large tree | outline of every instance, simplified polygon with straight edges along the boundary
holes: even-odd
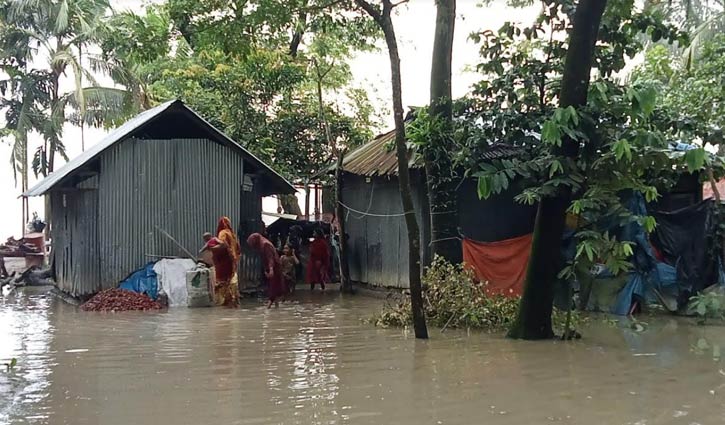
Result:
[[[429,117],[431,121],[428,132],[422,136],[423,140],[417,140],[418,148],[424,156],[430,211],[432,237],[431,250],[434,256],[439,255],[451,262],[459,262],[461,258],[461,249],[457,233],[457,203],[456,190],[457,182],[451,156],[453,135],[452,88],[452,61],[455,26],[456,0],[436,0],[437,9],[430,80],[430,104]]]
[[[263,160],[273,162],[284,175],[295,182],[304,183],[321,174],[334,162],[332,140],[346,147],[355,146],[370,138],[374,115],[367,98],[359,88],[353,86],[348,60],[357,50],[371,48],[376,33],[363,25],[365,21],[344,16],[341,2],[291,2],[285,5],[275,0],[256,0],[240,10],[234,4],[209,1],[194,2],[171,0],[166,4],[148,7],[144,15],[125,14],[114,21],[117,31],[105,38],[103,46],[107,60],[124,64],[136,74],[135,80],[147,99],[158,101],[179,97],[213,124],[224,131]],[[295,206],[296,199],[282,199],[286,212],[301,213]],[[355,39],[352,33],[358,30],[360,37]],[[334,98],[336,102],[324,102],[325,98]],[[301,14],[307,16],[299,23]]]
[[[551,320],[553,297],[553,286],[563,266],[560,256],[561,241],[565,224],[565,217],[571,201],[571,192],[566,188],[555,196],[543,198],[539,204],[535,225],[532,246],[522,299],[517,317],[508,334],[512,338],[535,339],[551,338],[553,334]],[[608,0],[580,0],[575,11],[562,77],[559,99],[561,108],[573,107],[578,108],[586,104],[595,46],[602,16]],[[573,159],[579,154],[579,141],[566,136],[555,153]]]
[[[63,1],[45,0],[30,2],[19,0],[11,0],[3,3],[0,9],[0,18],[6,30],[15,34],[12,45],[4,42],[2,56],[15,55],[26,58],[41,53],[48,58],[47,62],[34,61],[29,68],[46,74],[49,87],[49,103],[45,112],[45,118],[39,128],[32,129],[44,136],[45,143],[35,154],[33,165],[36,172],[46,175],[54,169],[57,156],[65,157],[65,148],[62,138],[64,124],[69,123],[82,126],[86,120],[86,113],[89,105],[101,106],[107,116],[116,113],[125,94],[122,90],[100,87],[88,63],[87,49],[96,44],[98,37],[104,26],[106,16],[111,9],[107,0],[71,0]],[[61,80],[67,77],[72,78],[73,88],[69,93],[61,90]],[[87,85],[82,82],[85,78]]]
[[[532,339],[552,337],[551,316],[555,284],[571,282],[574,274],[588,269],[593,262],[604,263],[614,274],[627,271],[634,241],[618,240],[616,229],[637,222],[651,231],[654,219],[629,210],[622,196],[642,196],[651,202],[672,184],[677,170],[683,169],[684,162],[671,160],[665,152],[682,123],[658,105],[656,91],[650,88],[622,84],[615,76],[626,65],[626,59],[644,50],[641,34],[646,32],[674,43],[683,36],[674,26],[664,24],[653,15],[636,9],[631,1],[610,0],[603,18],[600,12],[601,4],[594,9],[593,2],[546,1],[541,16],[529,28],[506,23],[497,34],[490,31],[481,34],[483,62],[478,67],[485,77],[476,87],[472,96],[460,105],[467,126],[456,130],[462,149],[455,153],[469,174],[479,178],[479,194],[483,197],[509,189],[525,187],[516,200],[531,204],[539,202],[532,252],[519,317],[510,334],[515,337]],[[481,162],[492,140],[516,145],[520,154],[513,158]],[[573,231],[574,255],[561,251],[565,214],[570,214],[569,228]],[[688,154],[687,168],[696,169],[704,151],[700,149]],[[577,27],[577,22],[602,23],[600,27]],[[583,54],[589,54],[589,60],[582,62]]]
[[[393,108],[395,127],[395,143],[397,156],[399,188],[408,237],[409,265],[409,283],[414,331],[416,338],[427,339],[428,335],[423,304],[421,276],[420,234],[411,192],[410,173],[408,162],[409,153],[407,148],[403,106],[402,105],[402,92],[400,59],[396,34],[391,15],[395,6],[390,0],[381,0],[381,4],[374,4],[364,0],[356,0],[357,4],[372,18],[383,31],[390,59]]]

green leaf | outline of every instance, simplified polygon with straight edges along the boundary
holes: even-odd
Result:
[[[651,115],[655,108],[657,97],[657,93],[654,87],[650,86],[640,91],[638,100],[643,112],[647,115]]]
[[[688,169],[691,173],[699,170],[705,165],[706,151],[702,148],[698,148],[687,151],[685,154],[685,161],[687,165]]]
[[[698,315],[703,316],[705,316],[707,313],[707,308],[704,302],[700,302],[697,306],[696,310]]]
[[[659,196],[659,194],[657,188],[651,186],[646,188],[644,192],[645,200],[649,203],[656,201]]]
[[[542,131],[542,139],[545,143],[552,144],[559,146],[561,145],[561,137],[562,133],[557,123],[550,120],[548,120],[543,124]]]
[[[595,87],[599,93],[599,94],[601,98],[604,102],[608,102],[607,89],[607,87],[605,83],[600,81],[595,83]]]
[[[507,190],[509,186],[509,180],[506,173],[504,172],[499,173],[501,176],[501,186],[503,191]]]
[[[712,298],[711,301],[711,306],[713,310],[717,311],[721,309],[721,303],[719,299],[717,298]]]
[[[644,227],[646,232],[650,233],[655,230],[656,226],[656,220],[655,218],[651,216],[647,216],[644,220]]]
[[[480,199],[488,199],[491,194],[491,185],[490,176],[480,176],[478,179],[478,183],[477,187],[478,191],[478,195]]]
[[[558,172],[563,172],[563,168],[562,165],[559,160],[553,160],[550,165],[549,172],[549,178],[551,178]]]
[[[615,154],[617,161],[623,160],[621,158],[626,158],[630,162],[632,158],[631,147],[628,141],[621,139],[613,144],[612,148]]]
[[[567,110],[569,120],[573,123],[574,127],[579,125],[579,118],[578,114],[576,110],[573,106],[569,106],[566,108],[566,112]]]
[[[587,243],[584,244],[584,245],[587,257],[589,261],[594,261],[594,252],[591,246]]]
[[[622,249],[623,253],[627,256],[632,256],[633,254],[633,250],[630,244],[624,244],[622,247]]]
[[[572,204],[570,209],[573,214],[580,214],[582,210],[582,204],[580,200],[575,200]]]

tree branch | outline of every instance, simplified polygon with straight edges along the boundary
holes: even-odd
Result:
[[[382,21],[383,15],[376,7],[364,0],[355,0],[355,3],[373,18],[377,22],[380,24]],[[389,0],[384,0],[384,4],[390,4]]]
[[[330,2],[322,5],[312,6],[307,6],[299,9],[299,11],[304,13],[311,12],[316,12],[321,11],[327,9],[344,2],[346,0],[334,0]]]

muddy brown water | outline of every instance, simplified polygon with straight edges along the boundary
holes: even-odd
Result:
[[[19,364],[10,372],[0,371],[0,424],[100,424],[104,425],[185,424],[597,424],[725,424],[725,367],[719,359],[718,344],[725,344],[725,327],[698,327],[682,321],[661,319],[640,333],[596,319],[584,331],[585,339],[573,343],[508,341],[500,336],[475,333],[433,331],[430,341],[416,341],[405,331],[378,329],[359,321],[381,307],[381,301],[369,298],[342,299],[332,294],[300,294],[296,301],[269,312],[260,303],[246,302],[240,310],[208,309],[178,309],[157,313],[85,313],[39,290],[25,290],[0,301],[0,362],[15,356]]]

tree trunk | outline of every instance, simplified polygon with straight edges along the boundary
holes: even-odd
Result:
[[[305,197],[305,209],[304,213],[305,217],[305,220],[310,220],[310,192],[309,181],[305,181],[304,185]]]
[[[453,131],[452,118],[452,94],[451,90],[452,70],[452,57],[455,23],[456,0],[436,0],[437,11],[431,71],[430,96],[430,117],[440,122],[443,133],[432,134],[425,156],[425,164],[430,212],[431,234],[431,248],[433,256],[438,255],[453,263],[460,263],[462,256],[461,246],[457,234],[458,221],[456,187],[452,162],[447,154],[452,150],[448,144]]]
[[[289,53],[292,58],[297,58],[299,47],[302,41],[307,23],[307,13],[304,9],[308,6],[306,1],[303,5],[303,9],[299,14],[299,21],[294,31],[290,42],[289,49]]]
[[[409,265],[409,286],[410,290],[414,331],[416,338],[427,339],[428,335],[423,304],[421,278],[420,231],[416,217],[411,193],[410,178],[404,121],[404,113],[402,103],[402,90],[400,64],[400,60],[395,32],[391,17],[391,12],[394,7],[390,0],[382,0],[382,11],[363,0],[356,0],[357,4],[373,18],[384,33],[390,60],[394,118],[396,134],[395,138],[398,166],[399,184],[402,206],[404,211],[408,237]]]
[[[344,153],[340,151],[337,157],[335,187],[335,196],[336,200],[335,209],[339,234],[339,250],[340,272],[341,288],[343,293],[352,293],[353,289],[349,274],[349,265],[347,255],[347,239],[342,194],[343,172],[342,166],[344,157]]]
[[[539,205],[536,220],[529,264],[518,314],[508,334],[510,338],[533,339],[544,339],[553,337],[551,317],[553,308],[554,284],[562,267],[561,240],[565,224],[565,215],[571,200],[571,192],[563,189],[557,196],[543,199]],[[586,104],[594,50],[601,19],[605,9],[607,0],[580,0],[575,13],[564,68],[559,103],[559,107],[578,106]],[[572,158],[578,156],[579,146],[577,141],[564,137],[561,147],[554,153]]]
[[[326,71],[323,74],[315,62],[317,78],[317,86],[318,108],[320,123],[323,128],[327,144],[329,145],[331,150],[336,157],[335,192],[336,203],[335,204],[335,215],[337,218],[339,234],[339,251],[341,290],[344,293],[352,293],[353,289],[349,276],[349,267],[346,254],[346,239],[344,219],[344,210],[342,204],[342,167],[344,156],[344,151],[338,147],[333,139],[329,126],[327,122],[324,108],[323,97],[322,82],[324,78],[332,69],[332,66]]]

